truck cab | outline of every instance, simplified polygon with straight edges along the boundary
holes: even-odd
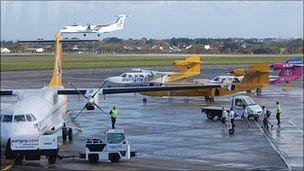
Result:
[[[258,119],[262,114],[262,109],[253,99],[248,96],[240,95],[236,95],[230,98],[229,110],[232,109],[235,113],[235,119],[241,119],[244,112],[244,117],[249,118],[247,119],[254,117],[252,118]],[[202,113],[206,114],[207,118],[211,120],[212,120],[216,117],[221,118],[222,116],[222,107],[217,107],[209,106],[211,107],[206,107],[202,108]],[[244,111],[244,110],[246,110],[245,114]],[[227,110],[229,109],[224,109]]]
[[[254,117],[255,119],[260,118],[258,117],[262,115],[262,108],[251,98],[247,96],[241,95],[235,95],[237,96],[233,96],[230,101],[230,108],[232,108],[235,113],[237,118],[241,118],[241,117],[244,112],[245,109],[246,111],[244,117],[251,118],[249,117]]]

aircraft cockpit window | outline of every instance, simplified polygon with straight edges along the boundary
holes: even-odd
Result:
[[[219,77],[217,77],[213,80],[215,81],[219,81]]]
[[[12,120],[13,116],[11,115],[4,115],[3,118],[2,122],[12,122]]]
[[[23,115],[15,115],[14,118],[14,122],[21,122],[26,121],[25,116]]]
[[[37,120],[35,116],[32,114],[30,114],[32,118],[33,121],[36,121]]]
[[[25,117],[26,115],[26,120],[30,122],[34,121],[33,120],[31,116],[32,115],[26,114]]]
[[[120,76],[122,77],[126,77],[128,75],[124,73]]]

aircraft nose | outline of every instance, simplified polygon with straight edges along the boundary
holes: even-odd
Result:
[[[34,125],[29,123],[12,123],[8,124],[1,124],[1,145],[6,145],[8,139],[15,136],[20,136],[36,135],[40,133],[38,131],[35,127],[34,129]]]

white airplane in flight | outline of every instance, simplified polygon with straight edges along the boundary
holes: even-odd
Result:
[[[69,104],[67,95],[81,95],[86,99],[83,107],[77,115],[78,116],[84,109],[93,110],[96,108],[102,110],[98,103],[98,94],[112,94],[123,93],[146,92],[154,91],[175,90],[214,88],[221,87],[218,85],[204,85],[196,86],[198,85],[182,86],[168,86],[130,87],[103,88],[104,84],[97,89],[78,89],[71,84],[74,89],[66,89],[62,84],[62,62],[61,49],[62,45],[61,38],[61,32],[56,32],[55,49],[55,63],[53,71],[53,74],[48,86],[38,89],[0,90],[0,96],[6,96],[1,98],[9,98],[9,96],[17,96],[17,103],[10,105],[13,107],[1,108],[1,145],[6,146],[8,142],[9,138],[16,136],[33,136],[54,133],[62,127],[64,123],[64,117],[67,113]]]
[[[118,17],[115,23],[111,24],[101,25],[103,24],[98,24],[78,25],[76,24],[68,26],[63,27],[60,31],[62,33],[83,33],[83,34],[85,37],[87,33],[97,33],[97,36],[100,36],[101,33],[107,33],[123,29],[124,25],[124,22],[127,16],[128,15],[118,15]]]

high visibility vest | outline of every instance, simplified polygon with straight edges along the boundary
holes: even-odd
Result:
[[[277,105],[277,113],[280,113],[281,115],[282,110],[280,105]]]
[[[117,112],[118,114],[117,109],[112,109],[111,112],[111,117],[116,118],[117,116]]]

